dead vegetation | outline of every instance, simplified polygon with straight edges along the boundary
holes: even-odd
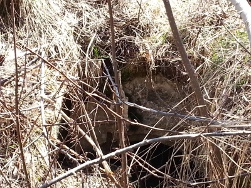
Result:
[[[57,182],[55,187],[121,187],[121,177],[122,173],[120,154],[125,152],[119,148],[118,118],[126,128],[125,144],[129,147],[127,151],[129,186],[140,187],[154,186],[165,187],[229,187],[233,188],[250,187],[250,140],[249,136],[251,100],[250,91],[250,58],[248,37],[240,17],[228,1],[206,1],[196,0],[180,2],[171,1],[176,22],[189,58],[196,70],[209,115],[208,119],[199,117],[199,110],[189,80],[173,38],[162,1],[131,1],[113,2],[113,12],[115,35],[116,59],[121,75],[121,98],[116,99],[116,93],[112,57],[110,23],[107,3],[100,1],[63,1],[57,0],[48,2],[27,0],[15,1],[16,35],[16,46],[12,45],[14,40],[10,1],[4,0],[1,3],[0,44],[0,128],[1,132],[0,151],[0,184],[5,187],[29,187],[25,178],[29,179],[30,187],[37,187],[61,175],[70,176]],[[211,149],[212,144],[220,150],[222,166],[216,169],[214,153]],[[20,152],[18,136],[20,134],[28,177],[25,177],[24,167]],[[18,96],[18,105],[19,113],[15,111],[15,100]],[[122,99],[120,114],[115,108]],[[17,65],[15,65],[14,47],[17,51]],[[17,116],[20,126],[20,132],[16,130]],[[212,127],[211,133],[204,133],[208,126]],[[162,139],[146,142],[147,139],[161,138],[167,136]],[[18,83],[14,78],[18,74]],[[103,156],[103,160],[95,159]],[[18,88],[18,95],[14,93]],[[156,182],[152,186],[149,182]],[[19,71],[16,75],[15,68]]]

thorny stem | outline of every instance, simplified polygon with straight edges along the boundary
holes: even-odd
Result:
[[[16,36],[15,21],[14,4],[14,0],[11,0],[11,10],[13,22],[13,39],[14,47],[15,65],[15,113],[16,127],[18,142],[20,151],[20,155],[22,160],[23,168],[25,176],[27,182],[27,186],[30,188],[31,187],[27,170],[24,155],[23,146],[22,142],[20,126],[19,115],[20,115],[19,110],[19,103],[18,86],[18,80],[19,82],[18,73],[17,55],[16,50]]]

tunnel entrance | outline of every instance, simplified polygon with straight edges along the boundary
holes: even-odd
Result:
[[[204,169],[199,169],[198,166],[194,160],[185,160],[183,151],[181,149],[161,143],[155,143],[153,144],[146,145],[127,153],[128,155],[129,182],[132,187],[143,188],[148,188],[179,187],[192,187],[185,183],[186,182],[201,181],[205,181]],[[121,169],[121,161],[118,159],[110,159],[109,161],[110,165],[115,172]],[[192,186],[195,187],[206,187],[206,185],[201,185],[199,186]],[[138,142],[134,142],[130,144],[134,144]],[[184,179],[184,183],[180,182]]]
[[[183,179],[187,181],[189,179],[189,175],[197,180],[204,177],[203,173],[199,170],[194,170],[195,166],[194,161],[186,161],[185,165],[183,164],[184,160],[184,154],[183,149],[178,149],[175,142],[169,144],[157,143],[144,146],[128,153],[128,163],[130,184],[134,187],[142,188],[163,187],[167,187],[178,186],[180,182],[175,181],[176,178],[178,180]],[[62,125],[59,132],[59,139],[66,145],[73,150],[75,150],[75,146],[78,144],[76,139],[70,130],[69,127],[64,120],[61,120]],[[114,140],[112,132],[108,132],[106,136],[108,138],[106,142],[99,145],[105,155],[119,147],[118,140]],[[60,166],[66,169],[72,169],[84,161],[73,161],[67,156],[61,153],[59,155],[58,162]],[[128,125],[128,130],[131,134],[137,132],[136,136],[128,137],[130,145],[140,142],[145,136],[145,134],[137,135],[140,132],[137,126]],[[128,110],[128,118],[132,120],[137,120],[137,122],[142,122],[144,117],[137,108],[131,107]],[[70,96],[66,96],[62,107],[62,109],[69,117],[74,109]],[[115,159],[109,159],[108,161],[112,170],[115,172],[121,168],[121,163],[120,159],[116,157]],[[91,150],[86,151],[83,147],[83,153],[78,153],[88,159],[94,159],[97,157],[95,151]],[[94,171],[90,168],[85,170],[86,173]],[[158,135],[149,135],[149,138],[158,137]],[[129,101],[131,100],[129,96]]]
[[[191,181],[195,180],[204,179],[204,172],[198,170],[194,170],[196,165],[195,166],[194,161],[186,161],[186,164],[184,164],[184,154],[182,149],[178,149],[178,146],[174,147],[166,144],[160,143],[155,143],[149,145],[143,146],[128,153],[129,182],[132,187],[142,188],[165,187],[173,187],[180,186],[180,182],[175,181],[176,178],[178,180],[183,179],[187,181],[189,180],[189,176],[192,178]],[[71,169],[82,163],[80,160],[78,165],[68,157],[61,153],[58,158],[58,162],[61,166],[66,169]],[[104,143],[99,146],[105,155],[117,149],[119,146],[118,142],[110,142],[108,143]],[[121,162],[120,158],[116,157],[108,160],[108,162],[112,170],[116,175],[121,169]],[[72,139],[64,126],[61,130],[61,140],[65,142],[68,147],[74,149]],[[94,159],[98,157],[94,150],[81,154],[90,159]],[[92,173],[96,169],[89,168],[84,170],[85,173]],[[139,139],[141,140],[131,142],[130,145],[134,144],[143,140]],[[107,136],[112,137],[112,135],[110,134]]]
[[[141,188],[164,187],[176,185],[169,177],[174,178],[179,178],[179,174],[181,169],[182,157],[182,151],[175,151],[175,149],[164,144],[158,143],[148,145],[141,147],[133,152],[129,153],[129,166],[131,166],[131,175],[130,182],[133,184],[131,185]]]
[[[140,148],[133,153],[129,153],[130,157],[130,165],[132,165],[132,170],[131,183],[135,186],[140,188],[163,187],[174,185],[169,177],[178,178],[181,166],[182,158],[181,159],[182,153],[181,151],[175,151],[175,149],[166,145],[159,143],[154,143],[156,144],[147,145]]]
[[[65,95],[62,109],[66,115],[72,118],[86,134],[97,141],[104,155],[116,150],[119,146],[119,140],[117,128],[115,126],[116,118],[111,111],[114,111],[114,96],[112,84],[107,77],[107,73],[102,68],[102,64],[100,64],[100,71],[89,77],[91,87],[83,88],[96,95],[90,96],[85,96],[73,91]],[[178,145],[176,142],[168,143],[157,143],[141,147],[135,151],[128,152],[128,163],[130,184],[134,187],[144,188],[159,187],[168,187],[180,185],[177,180],[184,179],[185,181],[197,179],[204,176],[200,169],[194,170],[195,167],[194,160],[186,160],[186,164],[183,164],[184,160],[184,148],[181,141]],[[134,103],[149,108],[168,111],[182,99],[182,95],[180,94],[178,84],[171,81],[160,73],[151,77],[134,72],[133,76],[124,73],[132,74],[132,70],[136,67],[132,66],[122,72],[122,88],[128,102]],[[147,138],[156,138],[164,135],[164,131],[152,130],[151,126],[162,129],[169,130],[176,126],[180,119],[176,117],[161,117],[153,113],[141,110],[135,107],[127,106],[125,118],[131,122],[127,124],[127,145],[134,144],[142,141],[148,134]],[[80,160],[74,156],[76,160],[72,161],[69,157],[61,153],[58,159],[59,164],[67,169],[73,168],[84,161],[97,158],[96,153],[84,137],[74,132],[66,122],[62,120],[62,125],[59,131],[59,139],[71,149],[76,151],[79,155],[83,156],[86,160]],[[121,167],[121,160],[116,156],[114,159],[109,159],[111,169],[116,173]],[[184,105],[179,105],[174,111],[182,112]],[[138,126],[137,123],[148,125],[150,129],[143,126]],[[102,105],[106,105],[110,110],[105,109]],[[98,99],[97,94],[103,97]],[[94,129],[94,138],[91,129]],[[105,63],[109,70],[109,64]],[[181,126],[178,130],[183,130]],[[117,179],[122,174],[118,174]],[[93,67],[97,66],[94,62]],[[110,101],[111,106],[108,105]]]

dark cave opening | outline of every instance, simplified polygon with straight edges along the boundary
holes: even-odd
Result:
[[[182,160],[183,152],[165,144],[159,143],[154,144],[146,145],[139,148],[133,151],[128,153],[128,165],[131,169],[129,173],[129,181],[132,187],[143,188],[152,188],[173,187],[180,186],[180,182],[174,180],[177,179],[181,179],[184,170],[184,166],[182,166]],[[118,159],[110,159],[109,162],[113,170],[120,169],[121,165],[121,161]],[[191,170],[195,167],[194,162],[190,161],[188,165]],[[197,174],[192,177],[197,179],[201,178],[201,173],[197,171]],[[134,144],[138,142],[134,142],[130,144]],[[190,173],[189,171],[184,173]],[[188,185],[184,187],[189,187]]]
[[[128,154],[131,156],[129,162],[129,163],[133,162],[130,182],[135,186],[140,188],[163,187],[173,185],[171,181],[167,181],[164,174],[168,174],[170,176],[174,178],[178,178],[182,160],[181,156],[182,152],[173,150],[175,149],[173,148],[161,143],[155,143],[157,144],[148,145],[141,147],[137,150],[137,155],[135,156]],[[136,154],[135,151],[132,153]]]
[[[179,179],[183,178],[182,174],[184,174],[184,168],[182,161],[183,151],[168,145],[161,143],[154,144],[143,146],[138,149],[128,153],[128,163],[131,168],[129,180],[133,187],[144,188],[177,186],[179,182],[176,182],[172,179]],[[70,148],[74,150],[74,139],[69,131],[69,126],[62,120],[63,125],[60,127],[59,139]],[[102,151],[106,154],[114,150],[119,147],[118,140],[114,140],[113,135],[115,133],[107,132],[107,137],[111,138],[109,143],[107,139],[106,142],[100,145]],[[144,119],[144,114],[138,109],[134,107],[128,107],[128,118],[132,121],[142,123]],[[78,165],[72,161],[66,156],[60,152],[58,159],[58,163],[65,169],[71,169]],[[71,97],[66,95],[63,102],[62,109],[69,117],[74,110],[74,102],[71,101]],[[102,79],[97,87],[99,91],[104,93],[108,98],[112,98],[111,94],[112,94],[111,88],[105,88],[103,80]],[[112,170],[115,171],[121,167],[121,162],[118,156],[113,159],[109,159],[108,161]],[[88,154],[83,147],[83,154],[89,159],[93,159],[97,157],[95,151],[88,151]],[[133,132],[138,130],[138,125],[128,125],[128,131]],[[129,102],[134,102],[140,105],[140,101],[133,101],[132,96],[125,92]],[[139,136],[139,138],[130,143],[130,138],[128,138],[128,144],[134,144],[143,140]],[[110,72],[112,68],[110,61],[106,60],[105,64]],[[193,161],[189,161],[188,168],[192,169],[194,167]],[[193,175],[193,178],[199,178],[203,176],[199,171],[198,174]],[[192,173],[191,169],[190,172],[185,172],[186,173]]]
[[[130,182],[134,187],[143,188],[162,187],[166,187],[177,186],[179,182],[176,182],[172,179],[183,179],[182,174],[184,174],[184,168],[182,162],[183,158],[183,151],[168,145],[161,143],[156,143],[154,144],[146,145],[128,153],[128,164],[131,168],[129,178]],[[69,127],[67,124],[63,124],[60,129],[59,138],[62,142],[70,148],[74,150],[74,141],[72,137],[69,132]],[[67,169],[75,168],[78,164],[75,163],[62,153],[60,151],[58,159],[58,162],[62,168]],[[116,141],[111,143],[112,142],[101,144],[100,146],[105,155],[119,147],[118,141]],[[65,96],[64,103],[62,107],[63,111],[69,116],[73,108],[72,103],[69,97]],[[112,170],[115,171],[121,168],[121,162],[118,156],[114,158],[108,160],[108,161]],[[142,118],[135,108],[128,108],[129,119],[136,119],[139,123],[142,119]],[[93,159],[97,157],[95,151],[90,151],[84,154],[86,158]],[[186,173],[193,173],[194,163],[193,161],[189,161],[188,168],[187,168],[189,172],[185,172]],[[203,178],[203,174],[198,171],[192,177],[198,179]],[[138,140],[129,144],[134,144],[143,140]],[[91,169],[86,169],[85,172],[91,172]],[[106,136],[113,137],[112,133]],[[130,124],[129,129],[134,129]],[[61,123],[65,123],[63,119]]]

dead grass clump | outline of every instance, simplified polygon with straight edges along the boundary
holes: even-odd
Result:
[[[17,24],[17,51],[19,71],[19,107],[21,114],[20,118],[21,126],[21,134],[24,146],[25,160],[30,178],[31,187],[37,187],[40,183],[45,181],[51,174],[50,170],[56,167],[50,164],[56,161],[57,149],[57,142],[51,143],[54,146],[49,149],[48,141],[45,132],[49,132],[50,139],[57,139],[57,125],[44,130],[43,126],[54,124],[60,121],[60,116],[59,111],[62,101],[65,85],[62,81],[63,77],[55,68],[69,75],[74,75],[76,71],[77,62],[79,58],[78,46],[74,41],[73,33],[74,15],[70,10],[67,10],[63,2],[57,1],[47,3],[39,1],[23,1],[20,5],[20,10],[22,13],[22,24]],[[10,184],[14,187],[27,187],[24,181],[24,177],[16,139],[14,111],[14,92],[15,84],[14,80],[15,72],[13,48],[13,37],[10,31],[12,23],[3,23],[6,29],[1,32],[1,52],[5,57],[1,71],[1,128],[4,134],[1,145],[1,170],[7,179],[1,178],[2,185]],[[49,61],[54,67],[49,66],[48,64],[41,68],[42,63],[38,57],[27,50],[30,49]],[[54,101],[53,104],[46,102],[42,97],[49,98]],[[53,153],[49,154],[50,150]]]

